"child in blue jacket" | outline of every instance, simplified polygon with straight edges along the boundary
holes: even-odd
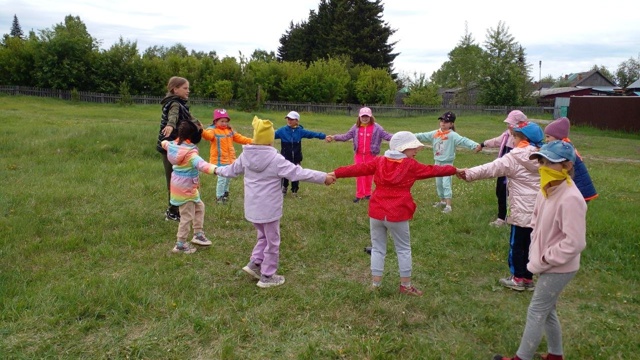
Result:
[[[275,139],[281,139],[281,153],[285,159],[296,165],[299,165],[303,159],[301,144],[301,140],[304,138],[315,138],[323,140],[326,138],[326,134],[319,132],[315,132],[304,129],[299,123],[300,116],[298,112],[294,111],[290,111],[285,118],[287,121],[287,125],[280,128],[275,132]],[[294,197],[296,196],[299,189],[299,181],[291,181],[291,191]],[[289,180],[283,177],[282,182],[282,190],[283,196],[286,195],[289,184]]]

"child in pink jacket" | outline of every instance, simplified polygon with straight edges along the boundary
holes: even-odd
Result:
[[[537,196],[533,212],[531,224],[533,230],[527,268],[534,274],[539,274],[538,282],[529,305],[526,324],[519,348],[512,359],[496,355],[493,360],[527,360],[532,359],[544,335],[546,333],[548,353],[541,358],[548,360],[563,360],[562,333],[556,309],[557,301],[561,293],[580,267],[580,254],[586,246],[586,203],[580,191],[572,179],[573,166],[576,159],[575,150],[570,143],[558,140],[544,145],[539,151],[532,154],[530,158],[540,163],[540,190]]]
[[[467,169],[463,172],[463,178],[468,181],[500,177],[505,176],[508,180],[508,196],[510,213],[506,220],[511,226],[508,262],[510,268],[511,276],[499,280],[500,284],[517,291],[534,290],[533,274],[527,270],[528,255],[532,229],[530,225],[533,207],[539,188],[540,177],[538,171],[538,162],[529,159],[530,155],[539,149],[542,144],[544,136],[542,129],[536,124],[532,122],[524,122],[510,128],[516,143],[514,149],[504,156],[486,164]]]

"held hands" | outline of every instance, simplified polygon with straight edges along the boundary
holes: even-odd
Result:
[[[330,172],[329,174],[328,172],[324,183],[328,186],[334,184],[337,180],[336,176],[334,172]]]
[[[325,139],[326,142],[329,143],[333,141],[333,136],[329,135],[327,135]]]
[[[456,169],[456,176],[460,179],[467,181],[468,181],[466,175],[466,168],[462,169],[458,169],[460,168]]]
[[[477,153],[481,151],[482,150],[482,146],[483,145],[479,144],[478,145],[474,150],[475,153]]]

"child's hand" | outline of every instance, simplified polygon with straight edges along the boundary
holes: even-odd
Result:
[[[162,133],[164,137],[166,137],[170,136],[174,128],[172,126],[168,125],[163,129]]]
[[[475,148],[474,152],[477,153],[481,151],[482,149],[482,145],[480,144]]]
[[[333,184],[335,183],[337,179],[335,173],[331,172],[332,173],[327,173],[327,175],[324,183],[328,186]]]
[[[328,144],[329,143],[333,141],[333,136],[329,135],[327,136],[326,136],[325,140]]]
[[[462,169],[456,169],[456,176],[461,179],[467,181],[466,174],[466,168]]]

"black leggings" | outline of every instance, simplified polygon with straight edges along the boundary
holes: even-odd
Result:
[[[507,212],[507,192],[506,177],[498,177],[497,180],[495,193],[498,200],[498,218],[505,220]]]
[[[171,196],[170,191],[170,187],[172,171],[172,166],[173,166],[169,161],[167,157],[167,153],[166,152],[162,152],[163,162],[165,173],[167,187],[168,201],[168,211],[173,214],[179,214],[179,207],[172,205],[171,206],[170,200]]]

